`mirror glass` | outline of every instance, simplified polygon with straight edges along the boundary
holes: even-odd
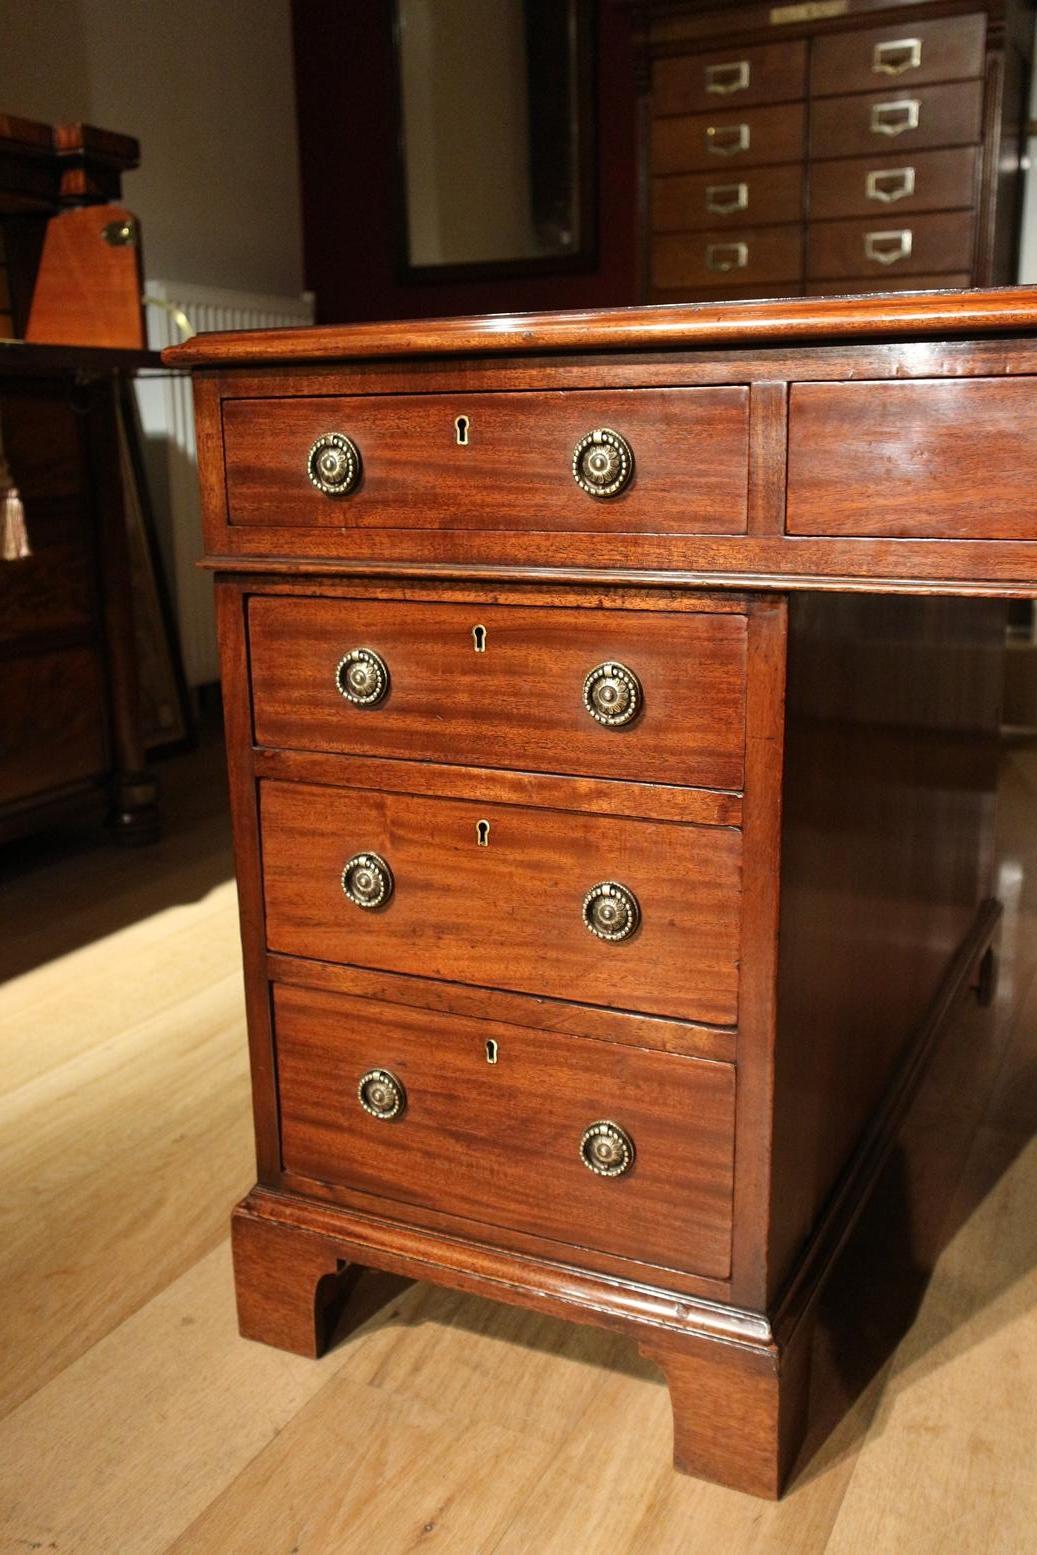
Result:
[[[424,271],[448,268],[560,268],[559,261],[587,259],[592,225],[587,207],[590,159],[590,9],[584,0],[397,0],[397,48],[400,102],[405,268]]]

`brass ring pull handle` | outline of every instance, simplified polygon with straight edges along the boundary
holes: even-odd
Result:
[[[391,869],[385,859],[375,853],[366,852],[352,856],[344,866],[341,877],[342,889],[349,900],[362,909],[373,910],[388,904],[394,890],[394,880]]]
[[[387,694],[390,682],[388,666],[374,650],[361,647],[350,651],[339,661],[335,674],[336,687],[343,697],[354,705],[362,707],[373,707],[382,702]]]
[[[599,1120],[589,1125],[582,1135],[580,1146],[580,1156],[585,1166],[599,1176],[618,1178],[628,1172],[634,1164],[635,1150],[633,1141],[629,1134],[617,1124],[609,1120]]]
[[[575,446],[572,458],[572,472],[577,485],[585,492],[597,498],[608,498],[618,495],[628,484],[634,471],[634,458],[631,446],[620,434],[608,428],[599,428],[585,435]]]
[[[617,881],[603,881],[593,886],[583,899],[582,910],[585,927],[599,939],[610,942],[621,942],[631,937],[639,927],[641,920],[640,904],[634,893]]]
[[[352,491],[359,482],[362,466],[360,453],[355,443],[344,434],[335,432],[322,435],[312,445],[307,456],[307,475],[312,484],[325,495],[342,496]]]
[[[377,1068],[365,1073],[358,1082],[358,1100],[366,1112],[380,1120],[389,1121],[401,1116],[406,1106],[406,1093],[402,1082],[388,1070]]]
[[[643,704],[643,688],[637,675],[625,665],[612,661],[607,661],[593,668],[585,678],[582,695],[585,708],[589,715],[602,725],[613,728],[624,727],[635,720]]]

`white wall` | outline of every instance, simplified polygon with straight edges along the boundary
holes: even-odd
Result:
[[[0,0],[0,111],[49,122],[82,121],[140,139],[142,167],[124,178],[124,200],[141,221],[146,274],[168,280],[293,296],[302,290],[302,247],[289,0]]]

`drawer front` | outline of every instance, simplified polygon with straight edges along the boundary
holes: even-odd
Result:
[[[820,223],[810,224],[807,239],[807,275],[811,278],[828,278],[967,271],[972,265],[974,246],[974,219],[971,211],[955,211],[925,215],[899,221],[895,219]]]
[[[281,985],[274,992],[283,1158],[289,1172],[484,1223],[717,1278],[729,1273],[733,1182],[734,1070],[728,1065],[613,1046],[607,1043]],[[633,1141],[633,1163],[619,1176],[601,1177],[584,1165],[580,1150],[585,1129],[599,1121],[613,1122]],[[402,1087],[403,1109],[395,1119],[371,1116],[358,1101],[359,1081],[372,1070],[384,1070]],[[493,1043],[496,1062],[488,1062],[487,1046]]]
[[[0,699],[0,805],[12,802],[99,775],[106,766],[105,719],[101,673],[96,654],[91,649],[85,648],[29,655],[5,661],[3,668],[3,695]]]
[[[805,97],[806,87],[806,42],[795,41],[659,59],[654,63],[652,79],[652,110],[657,116],[716,111],[720,108],[780,103]]]
[[[803,273],[803,234],[800,225],[758,229],[745,229],[739,232],[713,232],[656,236],[652,241],[652,283],[655,288],[703,287],[712,282],[749,284],[799,280]]]
[[[656,174],[718,170],[718,179],[729,181],[727,170],[743,166],[755,166],[801,161],[805,148],[806,111],[803,104],[788,104],[740,111],[732,105],[708,113],[655,120],[652,129],[651,170]]]
[[[813,281],[810,286],[811,295],[840,296],[905,291],[947,290],[966,288],[972,284],[971,274],[967,272],[954,272],[940,275],[921,274],[906,276],[883,276],[874,280],[866,277],[855,277],[829,281]]]
[[[732,177],[722,174],[673,175],[652,180],[652,230],[657,233],[772,225],[800,221],[803,211],[803,179],[801,166],[789,165],[764,170],[752,169]]]
[[[983,13],[966,16],[918,22],[906,17],[882,28],[820,36],[814,41],[811,68],[811,93],[817,96],[882,90],[891,85],[910,86],[975,78],[984,74],[986,21]]]
[[[916,89],[900,88],[874,95],[818,100],[811,109],[811,158],[819,159],[907,152],[919,148],[973,144],[980,140],[983,89],[981,81]]]
[[[586,1003],[725,1024],[736,1021],[740,891],[740,833],[734,829],[686,826],[522,807],[265,781],[260,787],[268,946],[290,955],[551,996]],[[584,920],[586,893],[607,880],[617,882],[637,897],[641,925],[631,937],[614,943],[597,938]],[[379,854],[392,872],[394,888],[386,904],[372,910],[356,906],[342,891],[343,868],[352,857]]]
[[[811,166],[809,184],[809,211],[813,220],[863,217],[898,223],[904,215],[973,206],[977,188],[978,150],[969,146],[924,152],[905,156],[883,156],[819,162]]]
[[[965,379],[793,385],[790,397],[788,528],[791,533],[918,538],[1037,539],[1037,380],[1030,378]]]
[[[741,615],[528,608],[493,605],[420,604],[366,599],[334,600],[257,598],[250,603],[249,617],[255,734],[260,745],[718,788],[741,788],[743,775],[747,620]],[[628,668],[639,686],[639,706],[631,722],[609,725],[598,721],[585,706],[585,681],[595,667],[615,661]],[[353,704],[338,689],[338,666],[356,648],[372,649],[387,667],[387,691],[372,705]]]
[[[746,521],[748,391],[741,387],[724,387],[467,395],[375,396],[233,400],[225,402],[223,414],[229,517],[234,525],[467,530],[563,530],[585,532],[743,533]],[[633,453],[633,478],[620,493],[603,499],[582,490],[573,477],[574,446],[589,433],[605,426],[625,437]],[[312,484],[306,471],[311,447],[322,435],[345,433],[359,450],[363,473],[357,486],[346,495],[326,495]]]

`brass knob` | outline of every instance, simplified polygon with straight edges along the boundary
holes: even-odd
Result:
[[[406,1093],[402,1082],[388,1070],[377,1068],[367,1072],[360,1078],[357,1095],[361,1105],[370,1115],[381,1120],[391,1120],[401,1116],[406,1106]]]
[[[348,899],[361,908],[371,910],[385,905],[393,894],[394,880],[390,867],[382,857],[375,853],[360,853],[349,859],[343,868],[342,877],[342,888]]]
[[[310,447],[307,462],[307,474],[312,484],[325,495],[338,496],[347,494],[354,489],[360,478],[362,466],[360,452],[351,439],[344,434],[335,432],[322,435]]]
[[[585,924],[589,931],[602,940],[613,942],[625,941],[636,932],[641,920],[640,905],[634,893],[616,881],[604,881],[595,885],[584,897],[582,910]]]
[[[640,712],[643,701],[643,690],[637,675],[622,663],[607,661],[595,667],[586,676],[583,687],[583,702],[590,716],[607,727],[622,727],[632,722]]]
[[[629,1171],[635,1161],[635,1147],[632,1139],[626,1131],[610,1120],[599,1120],[589,1125],[582,1135],[580,1146],[580,1154],[584,1164],[597,1175],[607,1177],[619,1177]]]
[[[372,707],[380,703],[388,692],[390,679],[388,667],[384,660],[373,650],[365,648],[354,648],[341,659],[336,669],[335,678],[337,689],[349,702],[361,707]]]
[[[629,443],[618,433],[608,428],[600,428],[589,433],[575,445],[572,460],[572,474],[582,490],[597,498],[608,498],[619,494],[629,484],[634,468],[634,455]]]

